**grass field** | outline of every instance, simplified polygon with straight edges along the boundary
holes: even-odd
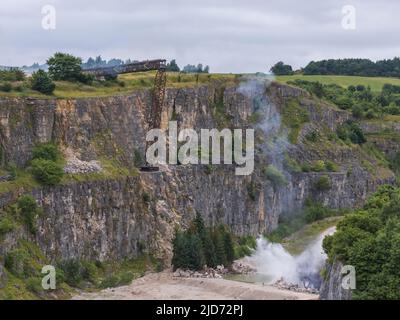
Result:
[[[330,76],[312,75],[308,76],[302,75],[295,75],[291,76],[277,76],[276,79],[279,82],[286,83],[297,79],[309,81],[317,81],[323,84],[336,84],[346,88],[351,85],[360,85],[370,86],[372,91],[376,92],[380,92],[384,84],[386,83],[400,86],[400,79],[396,78],[367,77],[347,76]]]
[[[344,217],[341,216],[337,217],[331,217],[305,225],[302,229],[296,232],[282,241],[282,244],[287,251],[294,255],[297,255],[304,251],[308,245],[312,243],[321,233],[328,229],[337,225],[337,223]]]
[[[155,71],[147,72],[124,74],[118,76],[118,81],[114,82],[94,82],[93,85],[86,85],[79,83],[60,81],[55,82],[56,88],[52,96],[45,95],[27,88],[20,90],[15,89],[22,86],[22,82],[16,82],[12,84],[14,88],[11,92],[0,92],[0,97],[4,96],[11,97],[22,97],[51,98],[77,98],[90,97],[109,96],[117,94],[125,94],[131,92],[136,89],[147,88],[152,88],[154,84]],[[234,84],[239,76],[232,74],[195,74],[173,73],[167,73],[167,87],[176,88],[192,87],[201,84],[208,83],[214,81],[223,81],[225,85]]]
[[[71,98],[109,96],[117,94],[125,94],[131,92],[136,89],[147,88],[152,88],[154,83],[155,71],[150,72],[146,72],[126,74],[119,75],[117,82],[96,82],[92,85],[86,85],[79,83],[60,81],[56,82],[56,88],[53,95],[49,96],[40,93],[27,88],[20,82],[16,82],[12,84],[14,89],[10,92],[0,92],[0,96],[15,97],[59,98]],[[349,76],[311,76],[295,75],[293,76],[277,76],[276,81],[283,83],[297,79],[312,81],[318,81],[324,84],[337,84],[344,87],[361,84],[371,87],[372,91],[377,92],[381,91],[382,87],[385,83],[400,85],[400,79],[392,78],[357,77]],[[228,74],[199,74],[167,73],[167,87],[172,88],[179,88],[190,87],[214,81],[222,81],[227,86],[237,84],[242,75]]]

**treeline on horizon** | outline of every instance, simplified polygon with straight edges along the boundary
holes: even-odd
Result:
[[[114,58],[107,61],[101,58],[101,56],[98,56],[95,58],[90,57],[85,63],[82,63],[82,69],[90,69],[104,67],[112,67],[130,63],[139,62],[138,60],[133,60],[129,59],[124,61],[120,59],[116,59]],[[204,66],[200,63],[195,65],[188,64],[181,69],[178,65],[175,59],[173,59],[166,64],[167,71],[174,72],[198,73],[209,73],[210,68],[208,65]]]
[[[81,69],[91,69],[109,67],[114,67],[119,66],[124,64],[128,64],[132,63],[139,62],[139,60],[133,60],[129,59],[125,60],[114,58],[107,60],[103,59],[100,55],[94,58],[90,56],[84,63],[81,58]],[[188,64],[180,68],[175,59],[173,59],[167,63],[167,71],[173,72],[196,73],[209,73],[210,69],[209,65],[203,65],[201,62],[196,65]],[[35,63],[30,66],[16,67],[0,66],[0,71],[11,71],[18,70],[29,73],[32,73],[41,69],[47,72],[48,68],[48,64],[47,63],[40,65],[39,63]]]
[[[291,75],[297,73],[307,75],[332,75],[355,76],[382,77],[400,77],[400,58],[396,57],[392,59],[381,60],[374,62],[368,59],[353,58],[343,59],[332,59],[317,61],[312,61],[305,67],[295,72],[290,65],[286,64],[281,61],[274,65],[270,70],[272,72],[276,75]]]

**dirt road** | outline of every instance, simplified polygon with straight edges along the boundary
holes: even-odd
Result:
[[[130,285],[116,288],[107,289],[94,293],[82,293],[72,299],[95,300],[165,300],[169,299],[178,300],[241,300],[313,300],[318,299],[318,295],[282,290],[272,286],[232,281],[223,279],[195,278],[174,278],[169,270],[165,272],[149,274],[141,278],[134,280]]]

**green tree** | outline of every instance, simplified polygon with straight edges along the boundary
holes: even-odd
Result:
[[[227,264],[230,265],[232,264],[235,258],[234,244],[233,240],[232,235],[229,231],[225,230],[225,227],[222,226],[223,229],[224,227],[223,237],[224,245],[224,249],[227,261]]]
[[[34,159],[31,163],[31,171],[34,177],[41,183],[45,185],[54,185],[60,182],[63,176],[63,170],[62,166],[53,161],[44,159]]]
[[[82,72],[81,66],[82,62],[81,58],[76,57],[72,55],[58,52],[53,56],[46,61],[49,67],[49,73],[52,79],[56,81],[60,80],[69,81],[79,81],[81,78],[81,70]]]
[[[210,267],[214,267],[221,264],[228,267],[232,263],[235,257],[234,242],[233,236],[228,228],[222,225],[215,229],[207,228],[200,214],[198,212],[187,231],[182,232],[177,230],[173,242],[173,255],[172,262],[174,269],[180,268],[196,270],[202,269],[205,264]]]
[[[61,153],[56,145],[52,143],[43,143],[36,145],[33,149],[32,154],[32,158],[35,159],[44,159],[48,160],[55,161],[59,160],[61,157]]]
[[[314,189],[321,192],[326,191],[330,189],[331,189],[331,182],[329,177],[325,175],[320,177],[319,177],[315,183],[314,184]]]
[[[175,270],[179,268],[186,268],[187,266],[187,258],[189,250],[188,245],[187,238],[184,232],[178,231],[177,231],[175,235],[175,237],[173,241],[173,253],[172,264]]]
[[[400,260],[400,189],[389,186],[383,186],[373,195],[369,198],[363,209],[346,215],[342,221],[338,224],[336,233],[324,239],[323,246],[328,255],[330,261],[338,260],[344,264],[354,265],[356,272],[357,289],[353,291],[353,299],[400,299],[400,271],[398,267]]]
[[[166,69],[167,71],[172,72],[179,72],[180,70],[179,66],[177,64],[175,59],[172,60],[167,64]]]
[[[281,61],[272,66],[270,70],[274,75],[291,75],[294,73],[292,67],[289,65],[285,64]]]
[[[204,261],[207,266],[214,267],[217,263],[217,259],[214,244],[211,238],[210,231],[206,227],[204,221],[198,211],[194,220],[192,224],[193,228],[192,232],[198,235],[202,243],[202,249],[204,257]]]
[[[30,195],[23,195],[18,199],[17,204],[24,222],[28,227],[31,233],[34,234],[37,232],[36,220],[39,215],[40,215],[41,211],[34,198]]]
[[[0,83],[0,91],[6,92],[10,92],[12,90],[12,86],[10,82],[2,82],[4,83]]]
[[[270,165],[262,170],[265,176],[272,184],[275,189],[287,185],[287,180],[283,173],[276,168],[275,166],[271,165]]]
[[[11,68],[7,70],[0,70],[0,81],[21,81],[25,80],[25,74],[21,69],[17,68]]]
[[[202,248],[202,243],[200,237],[197,235],[189,234],[188,237],[188,265],[187,267],[192,270],[198,270],[202,269],[205,263],[205,261]]]
[[[367,141],[362,130],[358,124],[356,122],[352,121],[348,121],[342,125],[338,126],[337,130],[337,134],[340,139],[345,141],[348,140],[355,144],[362,144],[366,142]]]
[[[220,228],[218,228],[213,231],[213,236],[212,234],[215,250],[216,252],[217,264],[227,266],[228,264],[227,255],[226,257],[224,238],[224,234],[222,233]]]
[[[199,236],[188,232],[182,232],[178,231],[173,241],[173,253],[172,264],[174,267],[174,271],[178,268],[197,270],[201,269],[204,265],[205,262],[202,248],[202,244]]]
[[[38,70],[38,71],[33,73],[32,75],[31,82],[31,87],[32,89],[48,95],[52,94],[55,88],[55,84],[54,84],[49,76],[46,72],[42,70]]]

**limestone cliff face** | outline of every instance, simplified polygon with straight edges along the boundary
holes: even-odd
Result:
[[[334,262],[332,265],[328,264],[327,267],[327,275],[326,279],[322,284],[320,291],[320,299],[325,300],[351,300],[352,295],[350,289],[344,289],[342,286],[342,276],[341,272],[343,265],[339,262]]]
[[[380,150],[386,155],[390,158],[394,157],[400,150],[400,122],[388,120],[384,121],[370,120],[372,121],[366,121],[362,123],[362,128],[364,132],[368,135],[368,139]]]
[[[198,211],[209,225],[228,224],[236,234],[243,235],[247,234],[256,235],[276,228],[280,214],[299,212],[307,198],[311,196],[334,208],[344,208],[358,205],[381,184],[394,182],[394,177],[391,172],[378,177],[366,171],[360,164],[362,155],[348,148],[326,154],[318,155],[303,142],[307,129],[323,126],[331,130],[349,118],[349,114],[327,105],[321,106],[302,90],[274,83],[265,93],[281,112],[287,99],[298,99],[301,107],[308,110],[310,119],[300,132],[299,142],[290,149],[291,156],[299,161],[320,159],[327,156],[344,164],[339,172],[324,173],[331,179],[331,189],[323,192],[314,191],[314,183],[323,173],[293,173],[286,186],[275,188],[263,177],[261,167],[265,164],[257,162],[255,172],[250,176],[235,176],[233,166],[216,166],[211,170],[204,166],[167,166],[157,173],[142,173],[135,176],[117,176],[113,178],[71,182],[54,187],[39,187],[32,190],[21,187],[9,192],[0,194],[0,205],[4,207],[13,202],[21,193],[31,193],[43,208],[43,214],[38,222],[39,231],[35,237],[21,228],[6,235],[0,245],[0,255],[4,254],[16,245],[18,239],[22,237],[36,241],[47,256],[53,259],[69,259],[73,258],[105,260],[136,256],[144,251],[149,251],[168,262],[171,257],[171,242],[176,226],[186,227]],[[0,98],[0,134],[2,165],[12,162],[22,167],[28,163],[35,143],[52,140],[82,160],[94,160],[105,157],[114,159],[121,165],[132,168],[136,153],[145,154],[145,134],[149,128],[147,122],[151,108],[151,93],[147,90],[139,90],[127,95],[100,98],[57,100],[15,99]],[[233,128],[245,128],[253,125],[250,120],[254,107],[254,101],[240,93],[237,87],[225,87],[210,84],[191,88],[167,90],[166,105],[162,115],[162,128],[166,129],[168,120],[177,120],[179,128],[216,128],[223,124]],[[220,105],[225,110],[221,118]]]
[[[96,159],[99,154],[116,157],[126,165],[132,165],[134,157],[134,149],[144,154],[145,142],[145,135],[149,128],[146,119],[150,116],[152,99],[150,90],[138,90],[131,94],[111,97],[62,100],[14,99],[0,98],[0,139],[4,162],[13,162],[21,167],[31,159],[31,152],[35,143],[53,140],[62,146],[69,147],[83,160],[89,160]],[[168,120],[177,120],[180,128],[216,128],[217,124],[214,116],[215,110],[214,106],[219,99],[223,99],[226,116],[235,127],[243,127],[252,112],[251,105],[245,98],[236,94],[234,87],[222,90],[212,86],[200,86],[196,88],[173,89],[167,90],[166,105],[162,114],[162,130],[168,126]]]

